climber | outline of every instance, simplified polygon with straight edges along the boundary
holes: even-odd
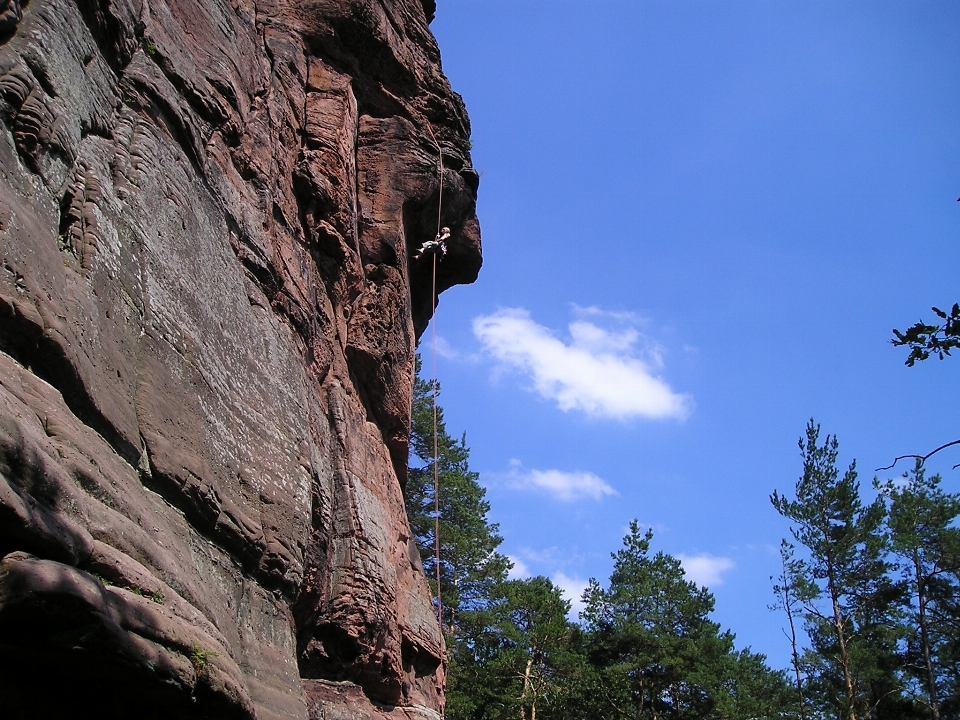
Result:
[[[438,254],[441,259],[446,255],[446,248],[445,241],[449,238],[451,234],[448,227],[443,227],[434,240],[428,240],[414,253],[413,258],[418,259],[425,255]]]

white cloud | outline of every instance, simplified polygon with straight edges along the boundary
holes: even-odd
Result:
[[[594,473],[579,471],[568,472],[554,469],[544,470],[524,470],[519,460],[511,460],[510,464],[511,468],[506,477],[508,485],[517,489],[533,489],[545,491],[556,499],[565,502],[572,502],[584,499],[600,500],[604,496],[617,495],[616,490]]]
[[[582,596],[588,585],[587,581],[569,577],[561,572],[557,572],[551,579],[554,585],[561,589],[563,595],[571,604],[571,609],[568,617],[575,620],[584,607]]]
[[[520,559],[511,555],[507,555],[508,559],[513,565],[508,574],[509,579],[522,579],[529,578],[531,575],[528,565]]]
[[[677,554],[676,558],[680,561],[688,579],[702,586],[714,587],[724,584],[721,574],[736,567],[734,561],[729,558],[713,556],[708,554],[691,555]]]
[[[599,477],[589,472],[565,472],[558,470],[531,470],[526,477],[529,484],[547,491],[559,500],[568,502],[586,498],[597,500],[606,495],[617,495],[616,491]]]
[[[564,411],[579,410],[590,416],[624,419],[640,416],[652,418],[684,418],[689,414],[692,403],[690,396],[673,392],[667,383],[652,373],[662,365],[662,348],[646,339],[633,327],[623,325],[634,320],[624,314],[608,314],[622,326],[610,331],[585,318],[605,315],[596,308],[576,309],[581,318],[569,324],[570,343],[559,339],[548,329],[534,322],[527,311],[521,308],[507,308],[473,320],[473,331],[485,350],[502,364],[530,375],[534,388],[541,396],[554,401]],[[646,347],[637,347],[642,339]]]

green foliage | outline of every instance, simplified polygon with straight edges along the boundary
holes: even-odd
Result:
[[[719,627],[707,620],[707,615],[713,608],[713,599],[708,592],[685,580],[679,561],[661,552],[650,555],[651,532],[642,533],[634,520],[621,550],[613,555],[615,563],[608,589],[592,579],[584,596],[586,606],[583,614],[588,630],[594,634],[594,663],[601,666],[601,684],[606,687],[605,699],[611,711],[623,712],[626,707],[637,716],[669,714],[676,717],[703,717],[713,708],[707,687],[683,681],[698,670],[702,657],[732,649],[732,638],[718,636]]]
[[[753,652],[749,648],[726,655],[723,659],[718,676],[718,690],[715,695],[717,706],[714,716],[726,720],[768,720],[798,717],[796,699],[783,673],[769,669],[764,655]]]
[[[571,637],[577,630],[567,619],[570,606],[556,586],[546,577],[507,581],[500,586],[502,596],[481,623],[476,613],[460,626],[457,641],[451,652],[449,676],[447,716],[453,720],[515,718],[542,719],[576,717],[568,712],[573,677],[581,660],[572,649]]]
[[[909,346],[910,352],[905,364],[912,367],[916,362],[926,360],[934,353],[941,360],[950,355],[952,349],[960,348],[960,304],[955,303],[949,313],[936,307],[931,310],[944,322],[939,325],[931,325],[921,321],[910,327],[905,331],[893,330],[895,338],[891,341],[894,346]]]
[[[584,618],[590,664],[594,666],[599,717],[648,718],[670,717],[678,719],[772,717],[791,708],[790,690],[782,674],[770,671],[762,656],[734,649],[734,636],[709,619],[715,602],[711,592],[687,580],[679,560],[662,552],[650,554],[652,531],[642,532],[635,520],[624,540],[624,547],[613,555],[614,567],[607,589],[592,579],[584,595]]]
[[[562,597],[560,589],[544,576],[509,582],[504,587],[506,599],[506,621],[503,625],[505,648],[498,660],[501,675],[510,678],[510,697],[515,699],[523,718],[548,717],[563,709],[566,692],[565,680],[571,666],[575,664],[568,647],[572,628],[567,616],[570,611],[570,603]]]
[[[219,656],[219,653],[212,651],[202,649],[198,644],[194,643],[191,648],[190,659],[192,665],[198,678],[203,677],[208,673],[208,658]]]

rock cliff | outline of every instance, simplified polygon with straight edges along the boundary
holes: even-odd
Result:
[[[467,113],[441,71],[439,52],[428,25],[435,8],[429,0],[0,0],[0,717],[249,718],[436,718],[442,710],[445,654],[403,505],[415,342],[431,316],[431,261],[413,253],[436,233],[442,153],[442,224],[452,229],[436,290],[475,279],[481,260],[475,205],[478,176],[470,165]]]

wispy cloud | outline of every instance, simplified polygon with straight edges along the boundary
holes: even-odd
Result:
[[[562,572],[557,572],[551,579],[555,586],[561,589],[563,595],[571,604],[571,609],[568,617],[575,620],[584,607],[582,599],[583,594],[588,585],[588,581],[569,577]]]
[[[526,476],[526,481],[529,485],[545,490],[559,500],[570,502],[585,498],[600,500],[603,496],[616,495],[616,491],[599,477],[591,472],[565,472],[558,470],[537,470],[533,469]]]
[[[600,500],[604,497],[618,494],[615,489],[598,476],[591,472],[577,471],[568,472],[555,469],[542,470],[534,469],[526,470],[518,460],[510,460],[511,467],[505,478],[508,486],[518,489],[530,489],[544,491],[562,502],[573,502],[584,499]]]
[[[571,547],[565,547],[553,546],[546,548],[538,549],[527,546],[523,546],[517,550],[517,554],[525,561],[530,564],[543,565],[561,566],[565,563],[582,563],[584,559],[583,555]]]
[[[442,335],[437,335],[435,341],[435,348],[437,356],[452,361],[460,363],[476,364],[482,361],[482,355],[478,352],[466,352],[456,347]],[[425,369],[430,361],[429,356],[429,351],[422,343],[420,348]]]
[[[676,557],[680,561],[688,579],[702,586],[715,587],[723,584],[722,574],[736,567],[734,561],[726,557],[719,557],[708,554],[688,555],[678,553]]]
[[[547,328],[534,322],[527,311],[521,308],[507,308],[473,320],[473,331],[485,351],[503,365],[530,375],[535,390],[542,396],[553,401],[564,411],[579,410],[590,416],[623,419],[637,417],[682,419],[689,414],[693,402],[689,395],[675,393],[666,382],[653,373],[663,366],[662,348],[643,336],[635,327],[637,319],[629,313],[605,313],[597,308],[574,308],[578,318],[568,325],[569,341],[561,340]],[[617,327],[610,330],[597,323],[604,319]]]
[[[461,353],[448,342],[445,337],[438,335],[435,339],[436,354],[447,359],[455,360],[461,358]]]
[[[647,324],[648,320],[631,311],[616,311],[604,310],[597,305],[585,306],[581,306],[572,302],[571,307],[575,315],[580,318],[596,318],[604,320],[612,320],[635,325]]]

